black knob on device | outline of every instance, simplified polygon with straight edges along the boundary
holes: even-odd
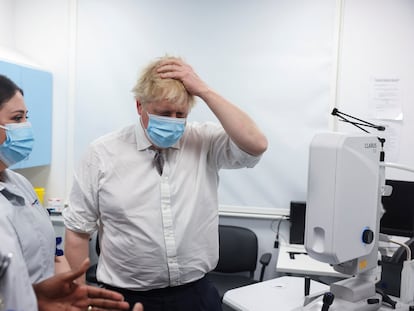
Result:
[[[323,303],[321,311],[328,311],[330,306],[331,306],[333,302],[335,297],[333,293],[329,292],[325,292],[323,298]]]
[[[362,238],[363,242],[367,244],[371,244],[373,242],[374,238],[374,233],[373,231],[369,229],[365,229],[363,232]]]

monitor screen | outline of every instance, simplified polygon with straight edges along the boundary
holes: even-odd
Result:
[[[304,245],[305,224],[306,202],[300,201],[290,201],[290,229],[289,244],[299,244]]]
[[[382,202],[385,212],[380,221],[380,232],[385,234],[408,237],[414,237],[414,182],[409,181],[391,180],[386,180],[386,184],[393,187],[392,194],[389,196],[382,196]]]

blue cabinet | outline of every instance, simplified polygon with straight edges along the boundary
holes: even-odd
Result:
[[[33,167],[45,165],[49,165],[51,161],[52,118],[52,76],[49,72],[19,65],[3,61],[0,61],[0,73],[6,76],[15,82],[24,92],[24,97],[28,112],[29,120],[33,127],[35,138],[35,142],[33,150],[28,158],[12,166],[11,169]]]

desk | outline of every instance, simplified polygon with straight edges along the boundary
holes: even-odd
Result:
[[[304,304],[304,278],[298,277],[291,277],[285,276],[228,291],[224,295],[223,302],[238,311],[250,311],[291,310]],[[312,280],[311,279],[310,294],[321,292],[322,293],[329,290],[329,286]]]
[[[304,278],[298,277],[286,276],[282,277],[231,290],[226,292],[223,298],[225,304],[238,311],[290,311],[299,307],[303,306],[304,299]],[[329,290],[329,286],[315,281],[311,281],[310,294],[323,293]],[[402,311],[408,311],[408,306],[398,306],[393,310]],[[391,307],[383,306],[378,310],[385,311],[391,311]]]
[[[342,277],[346,278],[350,276],[342,274],[334,270],[333,267],[326,263],[321,262],[310,257],[309,255],[305,254],[306,252],[304,245],[280,245],[279,253],[277,262],[276,267],[277,272],[300,275],[319,276]],[[290,256],[290,252],[299,253],[295,255],[293,260]]]

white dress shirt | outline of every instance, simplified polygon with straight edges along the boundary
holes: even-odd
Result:
[[[154,153],[140,123],[101,137],[92,143],[76,172],[68,208],[64,212],[65,226],[71,230],[91,234],[99,228],[101,252],[98,265],[97,277],[100,281],[113,286],[135,290],[146,290],[184,284],[199,279],[216,266],[218,259],[218,198],[219,168],[232,168],[253,167],[260,158],[248,154],[239,149],[229,138],[221,126],[210,123],[187,123],[184,135],[173,147],[163,150],[164,166],[161,177],[154,166]]]

